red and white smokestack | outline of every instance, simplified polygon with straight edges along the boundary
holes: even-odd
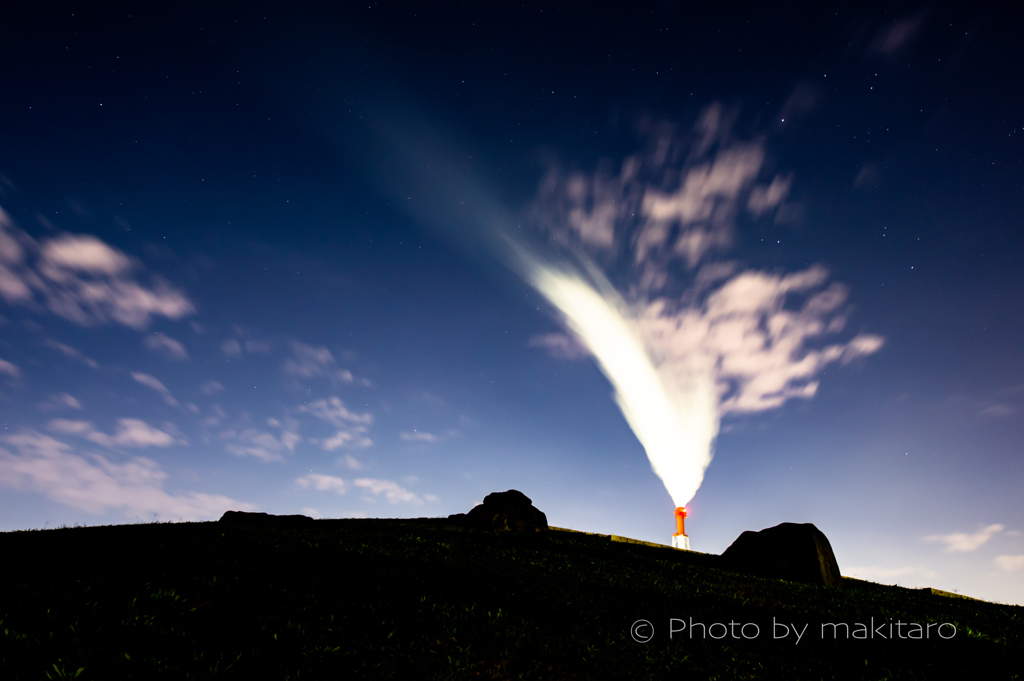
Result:
[[[685,519],[687,516],[687,510],[684,506],[675,508],[676,532],[672,537],[672,547],[688,550],[690,549],[689,539],[685,532]]]

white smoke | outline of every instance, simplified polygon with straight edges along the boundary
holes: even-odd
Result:
[[[602,371],[614,387],[614,398],[631,428],[645,448],[654,471],[662,480],[677,506],[683,506],[693,497],[702,482],[704,471],[711,462],[712,445],[719,426],[713,380],[709,371],[688,367],[684,369],[670,364],[656,365],[646,347],[641,328],[634,323],[626,306],[607,282],[598,280],[603,294],[576,273],[545,265],[520,247],[512,245],[527,280],[562,312],[567,326],[593,355]]]
[[[547,247],[532,244],[492,194],[473,181],[473,169],[460,166],[449,151],[457,144],[404,117],[387,153],[374,154],[370,161],[385,188],[422,222],[440,228],[453,245],[508,263],[558,310],[570,339],[557,334],[535,335],[529,343],[568,361],[589,352],[612,385],[614,398],[677,507],[687,504],[699,488],[711,459],[721,416],[774,409],[795,398],[809,399],[817,392],[819,372],[830,363],[847,361],[878,351],[884,340],[864,333],[845,343],[824,344],[824,338],[842,332],[848,315],[846,286],[828,283],[828,270],[818,265],[793,274],[742,269],[737,263],[712,259],[736,243],[739,218],[785,223],[802,214],[801,206],[788,198],[795,181],[793,174],[765,173],[766,148],[762,139],[738,139],[732,132],[733,116],[714,103],[703,111],[693,129],[683,134],[667,124],[642,125],[648,147],[622,161],[616,172],[607,162],[591,173],[551,168],[523,221],[548,239]]]
[[[579,267],[562,260],[557,266],[509,235],[504,239],[520,274],[559,311],[566,327],[591,354],[612,385],[615,400],[677,507],[686,505],[697,492],[711,459],[722,414],[749,413],[779,407],[791,398],[812,398],[819,385],[815,378],[828,363],[846,361],[878,351],[884,340],[864,333],[845,343],[819,344],[821,337],[840,332],[845,324],[847,289],[839,283],[826,287],[829,272],[819,265],[789,275],[738,269],[734,262],[700,263],[734,241],[735,219],[745,210],[752,218],[769,217],[784,207],[793,176],[777,176],[768,184],[757,184],[765,155],[761,141],[734,141],[720,107],[712,105],[701,116],[693,136],[682,137],[667,129],[655,131],[650,150],[624,160],[619,175],[550,172],[543,182],[530,217],[562,251],[572,252]],[[626,300],[593,261],[601,260],[609,273],[626,269]],[[678,287],[681,278],[692,284]]]

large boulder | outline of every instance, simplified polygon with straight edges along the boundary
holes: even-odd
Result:
[[[518,532],[527,533],[546,531],[548,527],[546,515],[534,506],[530,498],[515,489],[506,491],[491,493],[484,498],[483,503],[476,506],[466,514],[456,514],[448,517],[458,523],[476,529]]]
[[[304,515],[275,515],[259,512],[226,511],[218,522],[227,526],[238,527],[307,527],[313,524],[314,519]]]
[[[825,535],[813,524],[783,523],[758,532],[746,531],[741,534],[722,555],[722,565],[727,569],[766,577],[833,586],[841,585],[840,570],[829,541]]]

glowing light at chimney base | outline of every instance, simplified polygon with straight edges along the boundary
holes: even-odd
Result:
[[[675,512],[676,526],[677,532],[672,537],[672,546],[679,549],[690,550],[690,545],[689,538],[685,533],[685,519],[687,516],[687,511],[685,507],[676,507]]]

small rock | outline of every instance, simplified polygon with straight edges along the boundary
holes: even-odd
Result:
[[[784,523],[758,532],[745,531],[722,554],[722,566],[728,569],[760,576],[816,584],[839,586],[842,582],[839,568],[828,538],[813,524]]]
[[[454,514],[448,517],[459,524],[478,529],[527,533],[546,531],[548,527],[546,515],[534,506],[530,498],[515,489],[486,495],[482,504],[478,505],[465,514]]]
[[[282,526],[286,527],[307,526],[314,522],[313,518],[303,515],[273,515],[261,512],[226,511],[218,522],[231,526],[248,527]]]

